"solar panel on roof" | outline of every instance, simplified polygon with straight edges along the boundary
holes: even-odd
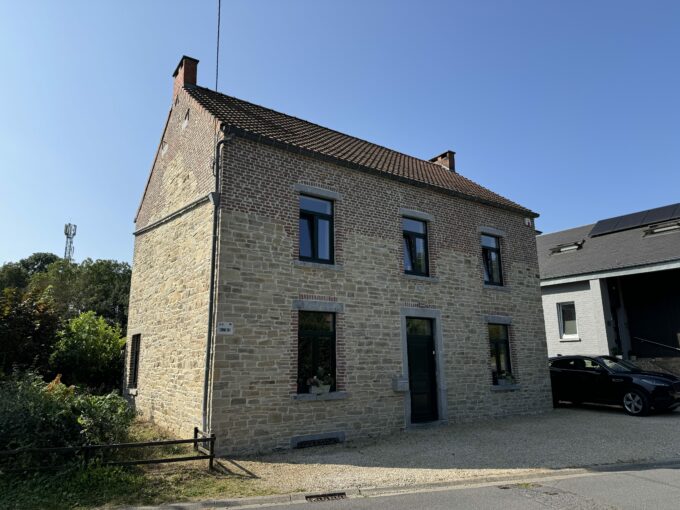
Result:
[[[645,223],[648,224],[662,222],[670,220],[675,218],[673,213],[677,210],[680,213],[680,204],[675,204],[673,205],[665,206],[647,211],[645,218]]]
[[[620,217],[615,227],[615,231],[620,231],[638,227],[642,225],[647,211],[640,212],[634,213]]]
[[[680,218],[680,203],[639,212],[598,221],[589,233],[589,237],[594,237],[636,228],[652,224],[676,219]]]
[[[617,216],[616,218],[612,218],[598,221],[589,234],[590,237],[601,235],[611,232],[618,222],[619,218]]]

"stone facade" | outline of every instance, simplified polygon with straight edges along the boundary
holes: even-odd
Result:
[[[410,425],[405,410],[408,394],[393,391],[393,378],[407,375],[402,344],[401,310],[415,308],[439,313],[442,332],[438,386],[447,412],[444,421],[459,421],[543,411],[551,407],[534,232],[521,215],[321,161],[236,137],[224,150],[224,171],[220,237],[218,321],[234,322],[234,335],[216,338],[211,423],[222,452],[243,452],[290,447],[292,437],[338,432],[350,439],[398,431]],[[296,397],[297,357],[297,302],[334,302],[343,306],[337,317],[338,372],[338,399],[309,400]],[[299,184],[336,193],[340,198],[334,202],[335,263],[332,267],[298,262]],[[409,277],[403,273],[401,209],[418,210],[433,217],[428,226],[431,278]],[[510,323],[512,361],[518,386],[514,391],[500,391],[491,382],[487,316],[504,316]],[[490,227],[505,234],[501,239],[506,287],[490,288],[484,286],[479,227]]]
[[[217,449],[223,453],[249,453],[289,447],[300,439],[332,435],[349,439],[381,435],[410,428],[407,357],[404,326],[406,317],[419,316],[433,319],[436,331],[437,389],[440,422],[454,422],[546,411],[552,406],[533,223],[521,213],[454,196],[446,192],[413,185],[237,136],[225,145],[222,154],[215,323],[233,323],[231,334],[215,334],[208,403],[209,430],[217,435]],[[216,121],[179,86],[137,219],[128,336],[141,335],[138,384],[127,392],[143,415],[182,435],[200,426],[206,346],[213,205],[207,198],[213,189],[212,154]],[[297,395],[298,313],[304,309],[336,311],[337,391],[323,396]],[[335,261],[332,266],[298,261],[299,190],[333,196]],[[404,275],[401,220],[405,209],[428,219],[429,278]],[[509,324],[511,359],[516,385],[504,388],[492,385],[488,322]],[[505,286],[484,286],[480,234],[486,230],[500,236]]]

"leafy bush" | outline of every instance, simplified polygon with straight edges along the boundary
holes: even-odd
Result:
[[[47,385],[36,372],[17,372],[0,382],[0,450],[11,450],[19,448],[39,448],[111,443],[126,440],[129,428],[135,417],[135,412],[123,398],[113,393],[105,395],[92,395],[60,382],[60,376]]]
[[[122,349],[125,343],[118,326],[110,326],[104,319],[91,311],[80,314],[77,318],[70,320],[65,328],[58,333],[58,339],[50,359],[50,364],[57,373],[67,374],[65,378],[68,383],[108,389],[113,389],[119,387],[123,369],[123,362]]]

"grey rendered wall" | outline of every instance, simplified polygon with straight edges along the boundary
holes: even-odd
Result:
[[[542,300],[548,352],[549,356],[576,354],[586,354],[595,355],[608,354],[608,345],[603,302],[600,280],[587,281],[542,287]],[[578,339],[560,339],[558,303],[575,302]]]

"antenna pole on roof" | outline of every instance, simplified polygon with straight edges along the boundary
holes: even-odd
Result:
[[[221,0],[218,0],[217,3],[218,10],[217,11],[217,31],[216,54],[216,59],[215,82],[215,92],[217,92],[218,88],[219,64],[220,35],[220,31],[221,7]]]
[[[221,0],[217,0],[217,11],[216,52],[215,82],[215,94],[218,90],[219,66],[220,33],[221,17]],[[217,144],[218,140],[218,123],[217,116],[215,116],[214,121],[214,144]],[[213,172],[214,170],[214,162],[213,160]]]

